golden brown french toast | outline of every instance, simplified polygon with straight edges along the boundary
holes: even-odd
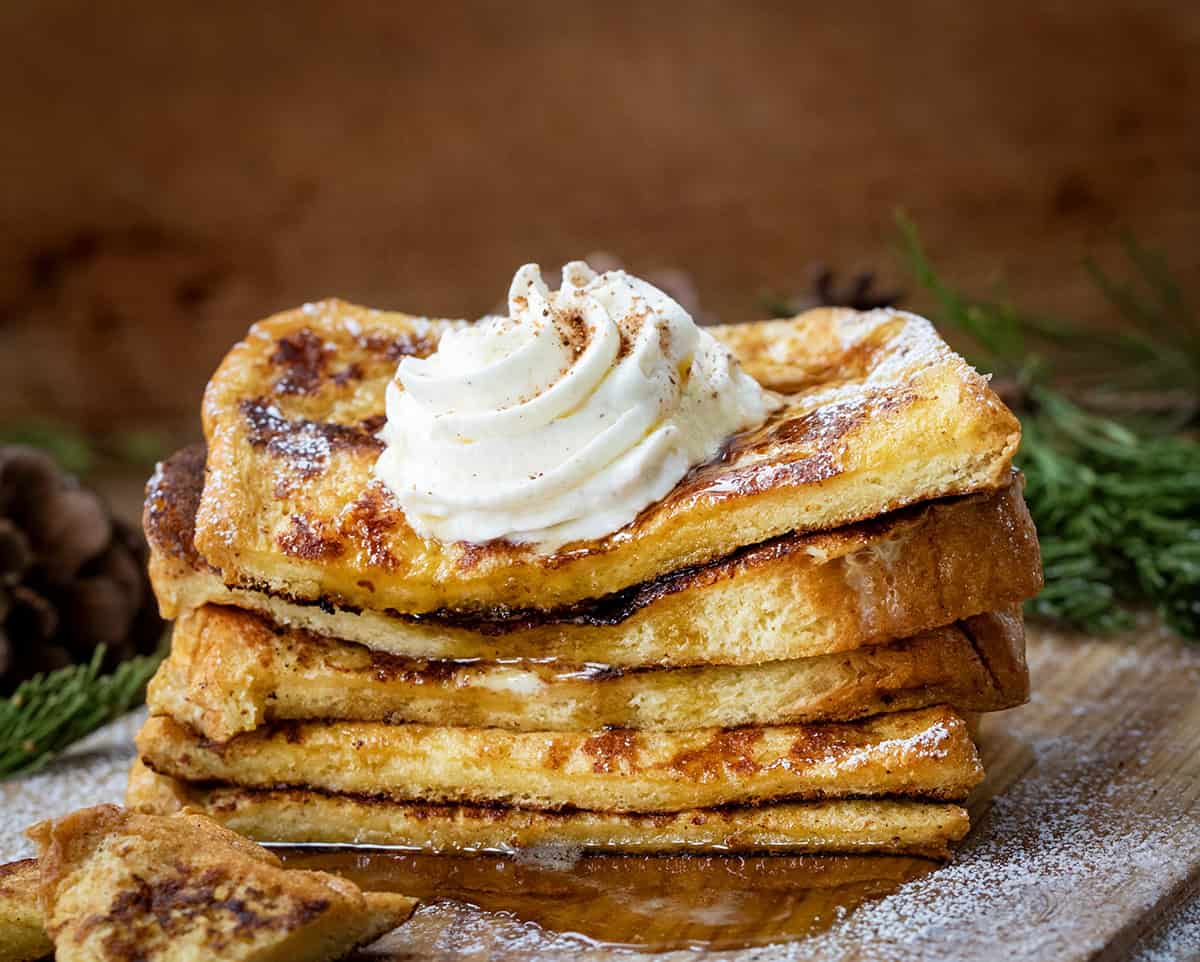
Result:
[[[53,945],[44,928],[39,894],[40,886],[40,870],[35,860],[27,859],[0,866],[0,962],[24,962],[43,958],[52,952]]]
[[[400,846],[435,852],[510,852],[552,846],[601,852],[665,853],[694,851],[751,852],[890,852],[945,858],[970,827],[966,811],[955,804],[889,799],[845,799],[647,815],[580,811],[553,812],[497,806],[433,805],[298,789],[251,790],[228,786],[195,785],[157,774],[136,761],[129,779],[127,805],[140,811],[167,814],[187,805],[240,833],[263,842]]]
[[[871,518],[916,502],[1004,486],[1019,439],[1019,425],[981,377],[952,352],[923,318],[894,311],[815,310],[790,320],[710,328],[766,386],[785,392],[785,402],[761,428],[733,437],[719,457],[695,470],[630,525],[598,541],[569,544],[550,556],[507,542],[443,544],[416,536],[390,493],[373,479],[386,388],[399,357],[432,353],[446,324],[326,301],[274,316],[255,325],[219,366],[204,395],[203,420],[208,447],[207,474],[196,522],[195,546],[227,583],[273,592],[290,599],[405,613],[557,607],[610,594],[795,531],[824,530]]]
[[[136,739],[140,759],[155,771],[189,781],[219,781],[250,788],[297,787],[410,801],[508,804],[530,808],[660,812],[771,801],[863,796],[910,796],[941,800],[961,800],[982,777],[982,768],[963,719],[946,707],[876,716],[859,722],[666,732],[644,732],[616,729],[599,732],[514,732],[500,729],[348,722],[296,722],[253,731],[217,745],[166,716],[150,717]]]
[[[607,728],[666,730],[847,720],[883,712],[950,704],[962,711],[995,711],[1021,704],[1028,696],[1023,624],[1019,608],[982,616],[900,641],[811,658],[749,666],[625,670],[591,664],[432,662],[392,656],[297,629],[279,628],[262,616],[239,609],[209,605],[184,615],[174,626],[171,653],[150,683],[147,700],[152,714],[169,715],[214,742],[278,721],[335,720],[497,727],[531,731],[591,731]]]
[[[164,962],[219,959],[231,962],[318,962],[335,959],[396,927],[410,915],[416,901],[400,895],[364,894],[350,881],[327,873],[288,870],[268,851],[202,815],[185,813],[167,817],[130,812],[108,805],[85,809],[53,822],[43,822],[30,829],[30,837],[39,845],[40,885],[43,916],[59,962]]]
[[[511,612],[488,618],[445,613],[413,618],[398,613],[298,602],[276,594],[227,586],[223,578],[194,548],[194,521],[203,485],[204,448],[187,448],[160,465],[148,487],[144,524],[151,549],[150,572],[164,617],[172,617],[210,602],[259,611],[275,621],[394,654],[427,659],[553,659],[618,666],[740,664],[807,657],[900,638],[1025,600],[1041,588],[1041,566],[1035,529],[1022,498],[1019,476],[999,491],[952,498],[901,509],[882,518],[827,532],[785,536],[700,567],[671,573],[617,594],[560,609]]]

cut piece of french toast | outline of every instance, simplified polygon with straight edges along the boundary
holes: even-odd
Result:
[[[207,475],[196,521],[195,546],[227,583],[276,593],[289,599],[414,614],[448,609],[492,614],[512,608],[553,608],[620,591],[794,531],[825,530],[877,516],[912,503],[1004,486],[1019,439],[1019,423],[976,373],[920,317],[895,311],[815,310],[791,320],[710,328],[766,386],[784,392],[784,403],[761,428],[733,437],[719,458],[699,467],[625,528],[597,541],[571,544],[550,555],[506,542],[442,544],[417,537],[389,492],[373,478],[386,387],[401,356],[431,354],[447,324],[325,301],[260,321],[226,356],[204,394],[203,421],[208,446]]]
[[[966,810],[955,804],[893,799],[845,799],[652,814],[577,811],[553,812],[498,806],[434,805],[299,789],[258,790],[188,783],[158,774],[136,761],[129,779],[127,805],[141,811],[165,814],[190,806],[242,834],[263,842],[396,846],[440,853],[515,852],[552,846],[595,852],[656,854],[711,851],[728,853],[777,852],[900,853],[948,859],[951,845],[965,836],[969,826]]]
[[[217,745],[167,716],[151,716],[137,737],[138,756],[152,770],[188,781],[218,781],[250,788],[295,787],[412,801],[499,804],[546,809],[659,812],[784,800],[864,796],[905,796],[960,801],[982,777],[982,768],[963,719],[947,707],[881,715],[858,722],[660,732],[615,729],[598,732],[516,732],[492,728],[439,727],[358,722],[295,722],[249,732]]]
[[[492,727],[531,731],[594,731],[607,728],[677,731],[695,728],[793,724],[854,718],[945,703],[963,711],[996,711],[1023,703],[1028,693],[1023,624],[1019,608],[982,616],[895,642],[803,659],[757,665],[622,670],[607,666],[536,662],[501,663],[422,661],[389,655],[297,629],[281,628],[259,615],[240,609],[209,605],[181,616],[173,631],[171,652],[149,685],[147,700],[152,714],[171,716],[214,742],[276,722],[327,719]]]
[[[397,894],[364,894],[350,881],[327,873],[287,870],[271,852],[201,815],[186,812],[168,817],[131,812],[107,805],[78,811],[59,820],[39,823],[28,832],[39,847],[40,889],[45,928],[53,940],[58,962],[180,962],[221,958],[230,962],[319,962],[335,959],[396,927],[410,915],[416,901]]]
[[[194,524],[204,482],[204,448],[186,448],[159,466],[148,487],[144,523],[151,549],[150,572],[164,617],[174,617],[210,602],[258,611],[275,621],[394,654],[427,659],[546,659],[627,667],[657,665],[748,664],[813,656],[893,640],[1025,600],[1041,588],[1041,565],[1036,535],[1016,475],[999,491],[950,498],[901,509],[880,518],[827,532],[785,536],[700,567],[672,573],[612,595],[558,609],[507,611],[489,618],[437,612],[417,618],[393,612],[337,606],[327,598],[316,604],[258,590],[233,587],[194,548]]]
[[[0,962],[27,962],[49,956],[54,946],[44,928],[40,899],[40,870],[35,860],[27,859],[0,866]]]

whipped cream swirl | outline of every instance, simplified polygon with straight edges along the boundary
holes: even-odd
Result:
[[[713,457],[732,433],[761,424],[779,400],[742,371],[727,349],[695,324],[684,308],[657,288],[620,270],[598,275],[581,261],[564,266],[561,290],[550,292],[536,264],[519,268],[509,289],[509,317],[492,317],[444,334],[435,353],[424,359],[404,358],[387,390],[387,423],[380,436],[387,445],[376,466],[376,475],[396,496],[414,530],[442,542],[507,539],[548,553],[569,542],[604,537],[631,522],[642,509],[664,497],[693,466]]]

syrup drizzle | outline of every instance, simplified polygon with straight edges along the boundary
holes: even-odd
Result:
[[[827,929],[864,902],[882,897],[937,867],[936,861],[888,855],[762,856],[667,856],[589,855],[556,859],[485,855],[461,856],[360,849],[304,847],[278,850],[288,867],[330,871],[350,878],[366,890],[402,892],[428,903],[455,901],[533,925],[546,932],[573,936],[595,945],[658,952],[687,948],[715,950],[742,948],[796,940]]]

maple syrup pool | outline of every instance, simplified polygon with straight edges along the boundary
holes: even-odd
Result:
[[[425,903],[453,900],[540,927],[547,932],[574,935],[597,944],[660,952],[681,948],[734,949],[795,940],[825,930],[862,903],[889,894],[908,881],[929,873],[940,864],[926,859],[884,855],[735,856],[731,855],[569,855],[550,856],[438,855],[382,849],[304,846],[275,849],[289,867],[329,871],[350,878],[365,890],[398,892],[420,898]]]

